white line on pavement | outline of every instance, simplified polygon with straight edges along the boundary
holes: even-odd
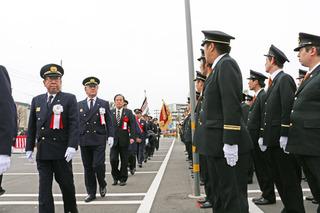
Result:
[[[144,196],[147,194],[145,193],[108,193],[107,192],[106,197],[125,197]],[[5,197],[38,197],[38,194],[5,194],[1,196],[2,198]],[[86,194],[76,194],[76,197],[85,197],[88,195]],[[62,197],[62,194],[53,194],[53,197]],[[96,194],[97,197],[101,195],[97,194]]]
[[[263,213],[263,211],[253,203],[252,198],[249,199],[248,197],[249,211],[251,213]]]
[[[160,163],[164,161],[157,161],[149,160],[146,162],[151,163]],[[24,165],[29,166],[34,166],[37,164],[35,163],[24,163]],[[83,163],[81,162],[72,162],[72,165],[83,165]],[[105,162],[106,164],[110,164],[110,162]]]
[[[130,205],[137,204],[141,204],[142,201],[138,200],[134,200],[130,201],[92,201],[89,203],[87,203],[83,201],[77,201],[77,205],[123,205],[125,204]],[[0,205],[38,205],[38,201],[0,201]],[[57,205],[63,205],[63,201],[54,201],[54,204]]]
[[[4,176],[17,176],[32,175],[38,175],[38,173],[36,172],[32,172],[28,173],[4,173]],[[135,172],[135,174],[155,174],[159,172],[157,171],[137,171],[139,172]],[[73,175],[84,175],[84,173],[82,172],[74,172]],[[112,173],[108,172],[106,172],[107,175],[108,173],[108,175]]]
[[[262,191],[258,190],[248,190],[248,193],[259,193]],[[302,188],[302,191],[305,192],[310,192],[310,188]],[[276,190],[275,188],[275,192],[279,192]]]
[[[158,174],[157,174],[148,190],[148,191],[143,200],[137,212],[138,213],[143,213],[150,212],[152,205],[159,187],[163,176],[170,157],[172,152],[175,141],[175,139],[174,139],[166,156],[159,170]]]

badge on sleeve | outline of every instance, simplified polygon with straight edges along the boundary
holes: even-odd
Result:
[[[36,107],[36,112],[40,112],[40,107]]]

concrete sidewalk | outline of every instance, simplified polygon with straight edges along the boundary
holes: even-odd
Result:
[[[183,143],[181,143],[179,139],[177,139],[173,148],[173,150],[164,175],[152,206],[151,213],[173,213],[177,212],[190,213],[199,212],[203,213],[212,212],[212,209],[200,209],[197,205],[196,199],[192,199],[187,196],[193,193],[193,180],[190,175],[192,170],[188,170],[189,164],[186,160],[186,156],[184,153],[185,147]]]

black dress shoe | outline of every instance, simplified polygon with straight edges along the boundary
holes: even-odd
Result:
[[[86,202],[90,202],[96,199],[96,196],[94,195],[88,195],[85,199],[84,201]]]
[[[312,196],[306,196],[305,200],[312,201],[314,200],[314,197]]]
[[[142,168],[142,164],[138,164],[138,167],[141,168]]]
[[[253,197],[252,202],[255,202],[263,198],[261,197],[257,197],[259,198],[254,198]]]
[[[312,201],[313,204],[319,204],[319,201],[318,201],[314,199]]]
[[[113,180],[115,181],[111,184],[113,185],[117,185],[118,184],[118,180]]]
[[[136,170],[135,167],[134,169],[130,169],[131,176],[132,175],[134,175]]]
[[[260,198],[262,199],[255,201],[257,202],[253,202],[257,205],[266,205],[273,204],[276,202],[274,201],[270,201],[264,198]]]
[[[207,208],[211,208],[214,206],[210,203],[212,202],[207,201],[199,206],[201,207],[199,208],[205,208],[203,209]]]
[[[126,182],[122,181],[121,181],[119,185],[121,186],[125,186],[126,184]]]
[[[6,192],[2,187],[0,190],[0,196],[4,194]]]
[[[106,186],[102,187],[99,188],[100,195],[101,197],[105,197],[107,190]]]
[[[196,201],[201,204],[202,204],[208,201],[207,199],[202,197],[203,198],[200,198]]]

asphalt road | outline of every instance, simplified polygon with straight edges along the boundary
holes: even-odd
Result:
[[[111,213],[115,212],[120,213],[124,212],[129,213],[134,212],[145,213],[149,212],[156,213],[170,213],[181,212],[185,213],[198,212],[205,213],[213,211],[209,209],[200,209],[195,200],[188,197],[193,191],[193,182],[184,151],[184,146],[178,139],[170,138],[161,138],[160,149],[154,155],[152,159],[142,166],[144,168],[137,168],[137,172],[133,176],[129,174],[129,178],[126,186],[111,186],[112,178],[110,174],[110,169],[109,158],[106,159],[107,165],[107,172],[108,192],[106,197],[102,198],[98,195],[95,201],[88,203],[83,202],[86,195],[83,173],[83,168],[80,154],[78,153],[73,162],[74,181],[75,181],[77,201],[79,212],[101,213],[106,212]],[[2,186],[6,189],[6,193],[0,197],[0,213],[29,213],[38,212],[38,176],[35,162],[31,163],[26,160],[24,154],[13,154],[11,168],[4,176]],[[251,213],[271,212],[270,213],[280,212],[282,208],[282,204],[279,199],[276,204],[260,207],[255,206],[249,199]],[[53,188],[56,212],[63,212],[63,205],[60,188],[54,181]],[[259,188],[255,179],[254,183],[249,185],[248,190],[249,198],[259,196]],[[316,212],[317,206],[308,201],[305,201],[306,212]],[[302,184],[305,196],[310,195],[310,191],[307,184],[304,181]],[[108,156],[109,150],[106,151]]]

